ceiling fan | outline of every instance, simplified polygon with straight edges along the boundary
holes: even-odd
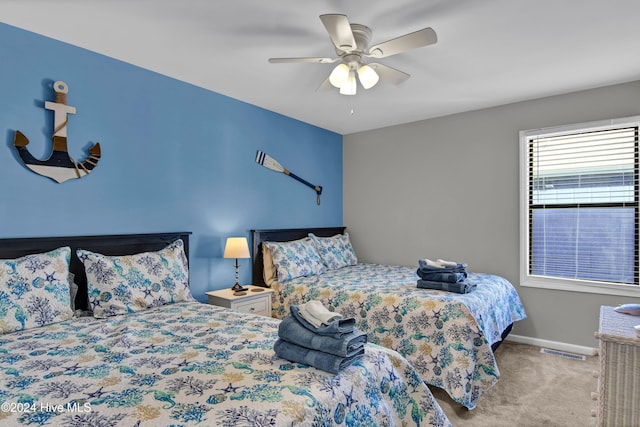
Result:
[[[363,58],[384,58],[417,48],[437,43],[437,36],[433,28],[425,28],[369,47],[372,32],[369,27],[359,24],[351,24],[346,15],[338,14],[324,14],[319,16],[326,29],[335,48],[337,56],[333,58],[325,57],[270,58],[269,63],[285,63],[298,62],[319,63],[323,64],[340,62],[334,69],[318,90],[325,90],[334,87],[339,88],[341,95],[355,95],[357,87],[356,76],[364,88],[368,89],[376,85],[380,79],[391,83],[398,84],[408,79],[410,75],[394,68],[375,62],[365,63]]]

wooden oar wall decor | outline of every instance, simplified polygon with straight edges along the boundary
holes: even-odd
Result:
[[[45,109],[54,110],[54,118],[53,143],[51,155],[47,160],[39,160],[33,157],[27,148],[29,141],[23,133],[16,131],[14,138],[14,145],[20,158],[27,168],[40,175],[50,178],[59,183],[72,179],[80,178],[89,174],[96,166],[101,156],[100,143],[95,143],[89,150],[89,157],[84,161],[79,163],[73,160],[68,153],[67,140],[67,127],[68,119],[67,115],[76,113],[75,107],[66,104],[67,84],[61,81],[56,81],[53,85],[55,93],[55,102],[45,101]]]
[[[261,151],[258,151],[256,157],[256,162],[261,165],[269,169],[274,171],[283,173],[293,178],[302,183],[315,190],[317,195],[317,204],[320,205],[320,198],[322,191],[322,186],[317,186],[312,184],[296,175],[290,171],[286,169],[278,162],[273,158],[267,154]]]

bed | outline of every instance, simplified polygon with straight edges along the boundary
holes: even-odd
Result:
[[[333,311],[356,318],[358,327],[368,334],[369,341],[398,351],[413,365],[427,384],[444,389],[452,399],[470,409],[474,409],[480,396],[498,382],[500,374],[494,355],[495,349],[511,330],[513,323],[526,317],[524,308],[514,287],[504,278],[489,274],[469,273],[468,280],[478,285],[474,291],[465,294],[417,288],[417,261],[414,267],[384,265],[356,262],[338,262],[334,269],[326,265],[318,271],[315,255],[292,259],[291,264],[311,263],[310,273],[295,278],[274,276],[270,283],[267,276],[279,273],[270,258],[269,247],[283,248],[274,242],[285,242],[286,251],[291,251],[289,244],[303,241],[310,235],[330,240],[338,237],[349,244],[345,227],[322,227],[324,228],[252,230],[253,284],[273,287],[273,317],[281,318],[288,315],[290,305],[298,305],[310,300],[320,300]]]
[[[370,426],[419,425],[450,426],[449,421],[418,374],[400,354],[372,343],[366,345],[365,356],[335,375],[276,357],[273,348],[280,320],[199,303],[188,292],[188,249],[190,233],[162,233],[152,234],[0,239],[0,362],[0,425],[131,426],[189,425],[210,426]],[[93,282],[116,276],[111,294],[95,287]],[[136,265],[153,266],[153,273],[163,278],[156,283],[136,269]],[[135,295],[139,287],[151,296],[119,298],[129,290]],[[21,313],[19,307],[34,307],[37,300],[40,311]],[[77,284],[77,296],[71,297],[69,279]],[[17,287],[16,272],[28,277]],[[10,306],[8,293],[12,293],[14,304]],[[73,303],[73,308],[58,306]]]

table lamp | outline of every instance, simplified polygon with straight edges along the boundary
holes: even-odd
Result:
[[[238,271],[239,267],[238,260],[240,258],[250,258],[250,254],[246,237],[227,237],[223,258],[235,258],[235,283],[231,290],[236,292],[248,290],[239,284],[239,276]]]

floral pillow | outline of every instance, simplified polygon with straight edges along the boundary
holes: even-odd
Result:
[[[15,259],[0,260],[0,333],[5,333],[42,326],[70,319],[73,315],[70,304],[69,264],[71,251],[70,247],[61,247],[49,252],[30,255]]]
[[[286,282],[298,277],[308,276],[318,274],[324,272],[324,267],[314,245],[308,237],[298,240],[286,242],[263,242],[268,248],[271,254],[275,268],[276,268],[278,281],[282,283]]]
[[[324,265],[328,269],[338,269],[347,266],[357,264],[358,260],[349,238],[348,232],[330,237],[320,237],[316,236],[312,233],[309,234],[309,237],[315,245]]]
[[[101,318],[143,310],[184,300],[193,300],[189,289],[188,270],[183,241],[179,239],[157,252],[146,252],[133,255],[117,256],[108,256],[81,249],[77,249],[77,255],[84,265],[87,277],[88,294],[94,317]]]

